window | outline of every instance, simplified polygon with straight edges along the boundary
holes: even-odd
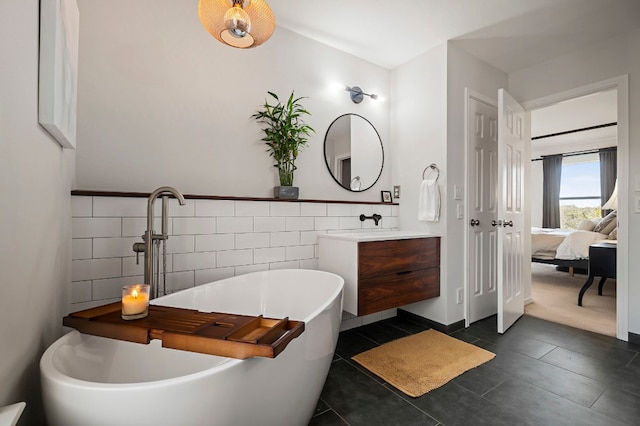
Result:
[[[563,158],[560,194],[560,216],[562,229],[576,229],[585,219],[601,219],[601,207],[602,203],[600,191],[600,167],[598,153]]]

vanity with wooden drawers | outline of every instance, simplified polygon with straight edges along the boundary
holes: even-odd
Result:
[[[345,279],[343,310],[358,316],[367,315],[435,297],[440,296],[440,237],[422,234],[397,231],[361,232],[328,234],[319,236],[319,269],[337,274]]]

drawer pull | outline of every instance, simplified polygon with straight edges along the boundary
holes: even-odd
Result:
[[[395,274],[400,275],[404,275],[409,274],[413,271],[400,271],[402,272],[398,272]]]

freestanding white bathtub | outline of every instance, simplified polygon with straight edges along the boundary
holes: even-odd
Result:
[[[190,425],[256,426],[307,425],[312,416],[331,364],[340,327],[343,279],[331,273],[308,270],[274,270],[243,275],[199,286],[153,300],[151,304],[197,309],[204,312],[224,312],[305,321],[305,331],[295,339],[274,359],[257,357],[241,360],[163,348],[157,339],[146,345],[81,334],[74,330],[54,342],[43,355],[40,363],[43,397],[47,420],[50,426],[93,425]]]

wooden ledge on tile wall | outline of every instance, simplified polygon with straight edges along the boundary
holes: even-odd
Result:
[[[121,301],[105,305],[72,313],[63,318],[63,325],[76,329],[81,333],[138,343],[147,344],[153,339],[161,340],[163,347],[239,359],[244,359],[257,356],[261,357],[274,358],[283,351],[290,342],[304,331],[305,322],[286,319],[278,319],[213,312],[208,313],[187,309],[154,305],[149,305],[147,317],[133,320],[125,320],[121,318]]]
[[[287,199],[271,198],[251,197],[229,196],[197,195],[195,194],[184,194],[185,199],[221,200],[252,201],[259,201],[294,202],[317,203],[359,204],[374,205],[400,205],[396,202],[365,201],[349,200],[329,200],[307,199]],[[151,193],[131,192],[107,191],[83,190],[71,190],[71,196],[86,196],[109,197],[121,197],[148,198]]]

